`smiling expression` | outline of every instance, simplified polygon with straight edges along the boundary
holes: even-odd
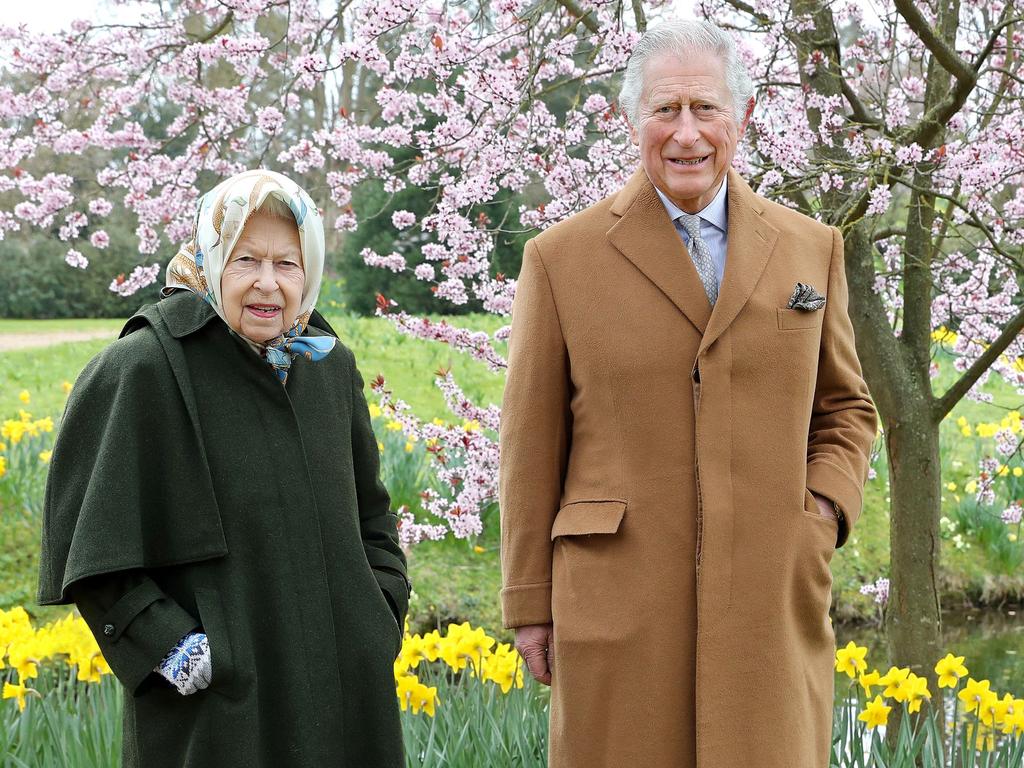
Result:
[[[741,122],[737,123],[732,95],[726,83],[724,62],[712,53],[698,51],[681,58],[673,54],[664,54],[649,61],[645,68],[643,89],[638,110],[638,125],[630,125],[632,141],[639,148],[642,164],[650,180],[679,208],[690,213],[697,213],[711,202],[725,177],[734,157],[738,141],[747,126],[754,102],[751,98]]]
[[[221,291],[224,313],[232,329],[257,343],[273,339],[292,327],[298,317],[305,277],[299,234],[295,222],[258,212],[247,220],[222,274]]]

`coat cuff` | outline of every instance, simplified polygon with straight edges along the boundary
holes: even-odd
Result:
[[[512,628],[529,625],[546,624],[552,623],[551,602],[551,582],[539,583],[504,587],[501,592],[501,598],[504,628]]]
[[[126,594],[101,616],[96,626],[91,627],[104,657],[122,684],[134,695],[141,693],[145,681],[174,645],[185,635],[200,626],[196,619],[159,589],[153,581],[147,580]]]
[[[388,568],[373,568],[373,574],[393,613],[400,629],[404,630],[404,624],[408,611],[410,591],[408,581],[402,573]]]
[[[847,540],[862,511],[863,495],[863,488],[836,465],[825,461],[817,461],[807,466],[807,489],[835,502],[843,513],[845,524],[840,526],[837,548],[841,547]]]

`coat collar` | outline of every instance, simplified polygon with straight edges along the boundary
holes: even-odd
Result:
[[[728,174],[728,239],[725,273],[714,310],[710,306],[695,267],[670,220],[666,210],[644,170],[640,167],[612,203],[611,212],[621,218],[607,231],[608,240],[670,299],[703,336],[698,355],[711,345],[732,322],[749,299],[770,257],[779,232],[764,219],[764,204],[732,168]]]

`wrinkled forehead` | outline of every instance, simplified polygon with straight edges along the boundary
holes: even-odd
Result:
[[[729,91],[726,81],[724,59],[712,52],[699,50],[689,53],[666,53],[653,57],[645,64],[643,72],[643,95],[648,100],[684,95],[695,97],[727,99]]]
[[[268,255],[275,258],[302,258],[302,245],[298,227],[294,219],[278,216],[262,211],[257,211],[247,219],[232,250],[232,255],[243,253],[251,255]]]

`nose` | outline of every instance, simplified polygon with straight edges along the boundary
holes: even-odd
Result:
[[[276,275],[275,262],[271,259],[261,259],[254,287],[261,291],[269,293],[277,290],[278,286]]]
[[[699,133],[696,118],[689,109],[684,109],[679,112],[673,136],[674,140],[680,145],[684,147],[689,147],[694,145],[697,141],[699,137]]]

